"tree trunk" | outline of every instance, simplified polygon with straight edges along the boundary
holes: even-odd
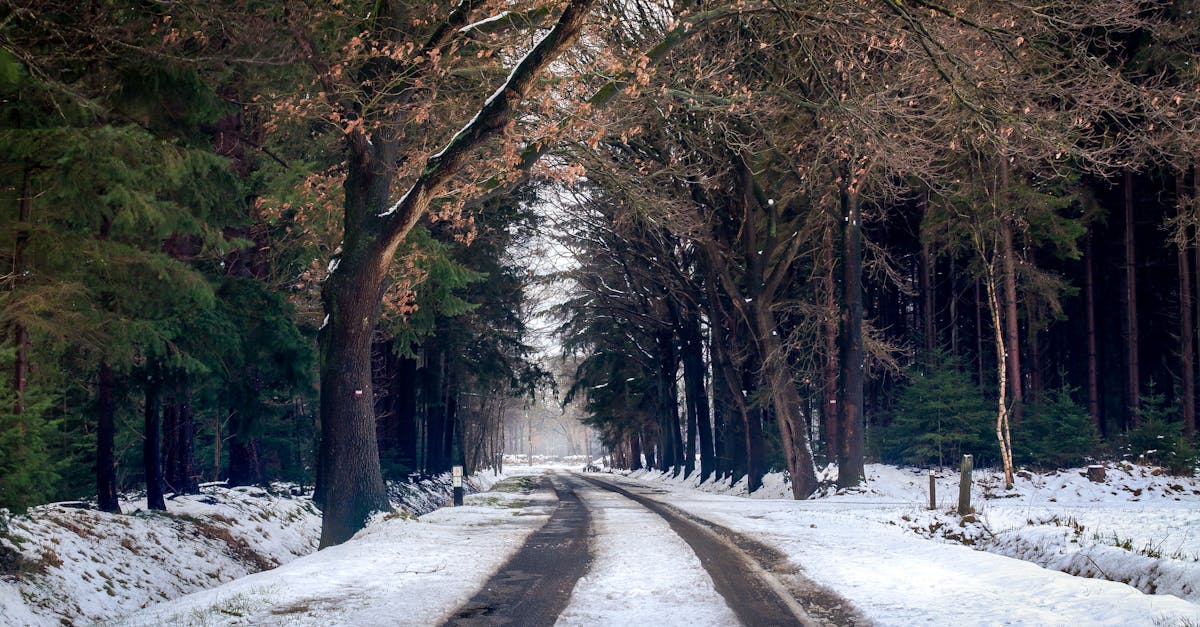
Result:
[[[343,543],[362,527],[373,513],[391,509],[383,482],[376,438],[371,386],[370,345],[380,306],[384,277],[390,258],[372,250],[368,243],[348,240],[343,244],[345,252],[336,271],[328,277],[322,290],[328,321],[320,334],[321,358],[321,434],[320,457],[324,511],[320,547]],[[351,189],[357,187],[352,177],[347,177],[347,204],[353,203]],[[383,206],[387,198],[387,189],[377,190],[381,197],[370,205]]]
[[[956,282],[957,270],[954,256],[950,255],[948,260],[949,266],[949,270],[948,279],[950,283],[949,296],[949,314],[950,336],[951,342],[950,347],[951,355],[957,359],[959,356],[959,338],[958,303],[959,295]]]
[[[170,401],[168,395],[168,400],[163,403],[161,415],[161,431],[162,437],[161,442],[163,482],[165,492],[177,493],[178,489],[175,482],[177,475],[177,453],[179,444],[178,421],[178,405]]]
[[[437,474],[445,471],[446,461],[442,455],[446,429],[446,410],[444,402],[445,354],[434,341],[426,347],[426,359],[422,389],[422,394],[424,401],[425,419],[426,447],[424,471],[429,474]]]
[[[160,383],[152,373],[147,379],[144,389],[145,395],[143,445],[143,467],[147,492],[147,509],[166,511],[162,487],[160,441]]]
[[[1007,344],[1000,316],[1001,307],[998,301],[994,267],[991,262],[985,259],[985,283],[994,332],[997,355],[998,390],[998,402],[996,426],[995,430],[1002,460],[1006,489],[1012,489],[1014,482],[1013,461],[1011,444],[1010,423],[1008,405],[1005,393],[1008,361],[1006,357]]]
[[[1016,260],[1012,216],[1009,195],[1009,166],[1006,158],[1001,157],[999,164],[999,180],[996,191],[996,200],[1001,222],[1001,259],[1003,266],[1003,321],[1005,328],[1007,362],[1007,375],[1012,406],[1012,419],[1018,422],[1023,414],[1022,372],[1019,348],[1020,341],[1016,281]]]
[[[844,444],[838,455],[838,486],[843,487],[855,486],[865,481],[865,418],[863,408],[864,398],[863,297],[862,274],[862,237],[861,216],[858,195],[846,180],[841,187],[841,203],[843,214],[843,266],[840,357],[841,370],[839,407],[841,414],[841,433]]]
[[[762,366],[763,380],[771,394],[772,403],[780,428],[786,462],[790,476],[792,492],[795,499],[805,499],[816,491],[817,481],[810,443],[807,436],[808,428],[807,421],[802,412],[803,404],[796,387],[786,353],[777,333],[778,324],[767,303],[757,300],[752,303],[760,352],[765,356]]]
[[[116,413],[116,375],[106,361],[102,360],[99,366],[97,404],[96,459],[96,480],[98,507],[102,512],[121,513],[116,482],[115,449]]]
[[[976,325],[975,325],[977,380],[979,386],[984,386],[985,376],[984,358],[983,351],[984,342],[983,337],[984,333],[982,312],[984,307],[981,295],[980,281],[977,278],[974,283],[975,319]]]
[[[934,262],[928,238],[923,236],[920,251],[920,290],[921,294],[922,330],[925,352],[929,359],[934,354],[936,336],[934,314],[934,304],[935,298],[933,280],[933,267]]]
[[[631,470],[640,470],[642,467],[642,453],[640,439],[640,433],[634,432],[628,436],[629,450],[629,456],[630,458],[625,466]]]
[[[30,235],[29,231],[33,196],[32,187],[32,166],[26,165],[23,170],[22,179],[22,191],[19,203],[18,221],[20,225],[16,234],[12,260],[13,290],[19,288],[25,281],[26,271],[24,257]],[[11,324],[15,353],[13,379],[14,402],[13,413],[18,416],[24,414],[28,372],[28,347],[29,341],[26,328],[19,320]]]
[[[686,397],[688,412],[689,437],[694,430],[698,438],[701,470],[701,483],[708,480],[713,474],[717,466],[712,427],[710,420],[708,395],[705,383],[705,368],[703,352],[703,339],[700,328],[699,313],[694,306],[689,306],[683,325],[683,357]],[[689,465],[695,457],[695,444],[689,441]]]
[[[1133,178],[1132,171],[1127,169],[1124,174],[1124,269],[1125,281],[1123,298],[1125,306],[1125,331],[1127,364],[1126,379],[1128,416],[1126,423],[1129,428],[1136,428],[1140,421],[1140,380],[1135,253],[1134,238],[1134,227]]]
[[[1084,265],[1084,300],[1086,324],[1087,346],[1087,379],[1088,411],[1093,426],[1097,433],[1103,433],[1103,426],[1101,422],[1099,398],[1097,332],[1095,310],[1095,291],[1093,265],[1093,239],[1090,230],[1085,240]]]
[[[1177,207],[1180,231],[1177,235],[1179,282],[1180,331],[1182,400],[1182,410],[1185,436],[1188,442],[1192,442],[1195,432],[1195,375],[1193,346],[1194,342],[1194,329],[1192,320],[1191,267],[1189,252],[1191,245],[1191,229],[1187,222],[1187,215],[1184,174],[1182,169],[1176,176],[1176,185]]]
[[[176,455],[172,483],[177,494],[194,494],[199,492],[199,485],[194,446],[195,432],[195,418],[192,405],[191,385],[185,382],[180,391],[176,411],[177,421],[176,425],[177,443],[175,447]]]
[[[656,333],[656,345],[659,361],[657,388],[662,448],[659,461],[660,469],[664,472],[670,471],[674,474],[680,473],[683,453],[682,439],[678,411],[678,400],[676,380],[678,363],[673,344],[673,334],[669,329]]]
[[[822,287],[824,306],[823,343],[824,347],[823,364],[822,415],[827,463],[833,463],[838,460],[845,445],[842,439],[840,427],[841,418],[838,403],[840,384],[840,356],[838,342],[840,320],[835,273],[836,264],[834,226],[832,218],[824,228],[822,239],[822,255],[824,270]]]

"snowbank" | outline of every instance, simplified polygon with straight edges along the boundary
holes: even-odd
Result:
[[[1072,575],[1125,583],[1144,593],[1174,596],[1200,604],[1200,477],[1176,478],[1157,468],[1121,463],[1107,465],[1104,483],[1088,481],[1084,468],[1042,473],[1021,472],[1012,491],[1005,491],[1000,473],[980,469],[973,474],[972,502],[977,515],[964,521],[954,513],[958,492],[958,472],[947,468],[936,472],[938,508],[929,510],[929,470],[868,464],[868,485],[841,492],[831,485],[837,468],[825,468],[821,475],[825,485],[812,500],[804,502],[804,511],[828,512],[904,529],[920,536],[1011,557]],[[765,476],[763,488],[747,495],[745,479],[731,486],[727,481],[700,484],[698,475],[687,478],[653,470],[621,473],[642,483],[764,500],[790,498],[790,488],[782,472]]]
[[[0,551],[19,552],[23,562],[23,570],[0,578],[0,625],[21,625],[95,622],[108,620],[148,606],[277,567],[316,550],[320,533],[320,514],[308,494],[293,486],[278,484],[268,491],[258,487],[226,488],[219,484],[206,484],[198,495],[183,495],[167,500],[167,513],[145,511],[145,500],[122,501],[123,516],[61,504],[51,504],[33,508],[25,515],[10,518],[7,534],[0,533]],[[415,517],[433,511],[452,498],[449,474],[388,486],[394,506]],[[467,491],[486,490],[501,477],[489,472],[468,478]]]

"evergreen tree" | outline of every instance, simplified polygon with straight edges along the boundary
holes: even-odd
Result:
[[[980,461],[997,458],[991,431],[992,410],[989,403],[954,358],[938,351],[930,366],[917,369],[900,395],[896,416],[883,435],[882,447],[885,457],[913,465],[953,465],[964,454],[972,454]]]

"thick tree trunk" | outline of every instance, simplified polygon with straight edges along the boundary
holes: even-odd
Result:
[[[862,483],[865,479],[864,353],[863,340],[862,231],[858,193],[849,188],[849,182],[842,184],[841,201],[843,216],[843,265],[840,361],[841,367],[839,407],[841,414],[841,434],[844,443],[838,454],[838,486],[849,487]]]
[[[96,480],[98,507],[102,512],[121,513],[116,482],[115,450],[116,414],[116,375],[106,361],[102,360],[99,365],[98,380],[96,448]]]
[[[376,438],[371,386],[370,345],[379,311],[385,273],[392,257],[378,253],[368,242],[344,242],[345,253],[336,271],[329,276],[323,288],[323,298],[329,318],[320,335],[321,355],[321,434],[320,457],[324,511],[320,547],[343,543],[362,527],[373,513],[391,509],[383,482]],[[382,196],[370,206],[383,206],[386,201],[387,189],[375,190]],[[357,185],[348,177],[347,192]]]
[[[1126,368],[1126,386],[1128,415],[1126,423],[1129,428],[1136,428],[1140,422],[1140,375],[1138,329],[1134,219],[1133,184],[1132,171],[1126,170],[1124,174],[1124,269],[1125,281],[1123,297],[1125,308]]]
[[[160,438],[160,384],[154,375],[149,375],[144,388],[145,395],[143,445],[143,467],[147,492],[147,509],[166,511],[162,487]]]
[[[1090,231],[1085,240],[1084,265],[1084,297],[1087,343],[1087,379],[1088,411],[1093,426],[1098,433],[1103,433],[1103,426],[1101,422],[1099,395],[1099,378],[1096,317],[1095,312],[1095,290],[1093,266],[1093,239]]]
[[[1010,174],[1008,160],[1002,157],[999,162],[999,180],[996,191],[996,201],[1001,221],[1001,255],[1003,278],[1003,322],[1005,330],[1009,393],[1012,404],[1012,419],[1019,422],[1023,412],[1022,370],[1019,347],[1020,342],[1016,280],[1016,256],[1009,194]]]
[[[1178,251],[1179,287],[1182,408],[1185,436],[1190,443],[1193,439],[1195,431],[1195,367],[1193,347],[1194,341],[1194,330],[1192,318],[1191,262],[1189,258],[1189,250],[1191,246],[1191,228],[1186,221],[1187,215],[1184,174],[1182,170],[1176,176],[1176,194],[1180,233],[1177,240]]]

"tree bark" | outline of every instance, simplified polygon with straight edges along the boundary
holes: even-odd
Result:
[[[190,384],[185,382],[180,391],[176,409],[177,421],[177,433],[176,458],[174,469],[173,485],[177,494],[194,494],[199,492],[198,474],[196,470],[194,441],[196,432],[191,390]]]
[[[683,325],[683,357],[686,397],[688,412],[689,434],[694,430],[698,440],[702,483],[708,480],[716,470],[716,454],[713,439],[713,429],[710,421],[709,404],[705,380],[705,368],[703,352],[703,343],[698,312],[693,304],[687,310]],[[695,458],[694,444],[689,443],[690,460]]]
[[[18,221],[20,225],[16,233],[12,259],[13,289],[18,289],[25,281],[26,270],[24,257],[30,235],[29,231],[33,198],[32,185],[32,167],[27,164],[22,171],[22,190],[18,210]],[[13,376],[14,404],[13,411],[16,416],[24,415],[28,372],[28,348],[29,340],[25,325],[18,320],[12,323],[11,328],[14,343],[15,353]]]
[[[1012,402],[1012,419],[1018,422],[1023,414],[1022,368],[1019,348],[1020,342],[1016,280],[1016,256],[1014,242],[1012,211],[1009,195],[1010,174],[1009,165],[1006,158],[1002,157],[999,161],[999,180],[996,191],[996,201],[1001,223],[1001,256],[1003,276],[1003,322],[1005,329],[1007,364],[1007,374],[1010,398]]]
[[[1008,362],[1006,354],[1007,344],[1000,316],[1001,306],[997,299],[993,264],[985,258],[985,283],[994,332],[997,355],[998,395],[997,417],[995,430],[1002,460],[1006,489],[1012,489],[1014,482],[1013,461],[1011,443],[1009,409],[1005,393]]]
[[[115,452],[116,410],[116,375],[106,361],[102,360],[99,365],[98,380],[96,450],[96,479],[98,507],[102,512],[121,513],[116,482]]]
[[[145,395],[143,445],[143,467],[147,492],[147,509],[166,511],[162,487],[160,439],[160,383],[155,374],[148,374],[144,389]]]
[[[1137,306],[1136,271],[1134,228],[1133,176],[1131,171],[1127,169],[1124,174],[1124,267],[1125,281],[1123,298],[1125,307],[1126,370],[1127,406],[1128,410],[1126,423],[1129,428],[1136,428],[1140,422],[1140,375]]]
[[[1182,410],[1185,436],[1190,443],[1195,434],[1195,374],[1193,346],[1194,342],[1194,330],[1192,318],[1191,267],[1189,252],[1191,245],[1191,228],[1188,224],[1184,178],[1185,172],[1181,170],[1176,177],[1176,198],[1180,232],[1177,237],[1179,280],[1180,334],[1182,394]]]
[[[822,288],[824,304],[823,344],[824,348],[823,363],[822,414],[827,463],[837,462],[845,445],[840,427],[841,417],[838,404],[840,385],[840,357],[838,341],[840,321],[836,279],[835,226],[831,217],[823,230],[822,242],[823,281]]]
[[[862,274],[862,228],[858,193],[852,186],[847,172],[841,187],[841,204],[843,215],[843,267],[840,358],[841,369],[839,406],[841,414],[841,433],[844,443],[838,454],[838,487],[857,486],[865,480],[865,460],[864,371],[863,322],[864,316]]]
[[[984,343],[983,335],[984,335],[982,312],[984,307],[981,295],[980,281],[977,278],[974,283],[975,319],[976,324],[975,326],[977,379],[978,385],[983,386],[985,374],[983,349]]]
[[[934,261],[931,252],[931,247],[926,237],[922,237],[920,252],[920,280],[922,323],[922,331],[924,342],[925,354],[931,358],[935,348],[936,333],[934,319],[934,303],[935,299],[932,268]]]
[[[1090,230],[1085,240],[1084,265],[1084,297],[1087,343],[1087,379],[1088,411],[1093,426],[1097,433],[1103,433],[1103,426],[1101,422],[1099,396],[1097,333],[1095,310],[1095,290],[1093,264],[1093,239]]]
[[[178,423],[178,405],[169,401],[163,403],[161,415],[161,431],[162,437],[161,442],[163,481],[165,491],[173,493],[179,492],[175,482],[177,476],[176,467],[179,442]]]

